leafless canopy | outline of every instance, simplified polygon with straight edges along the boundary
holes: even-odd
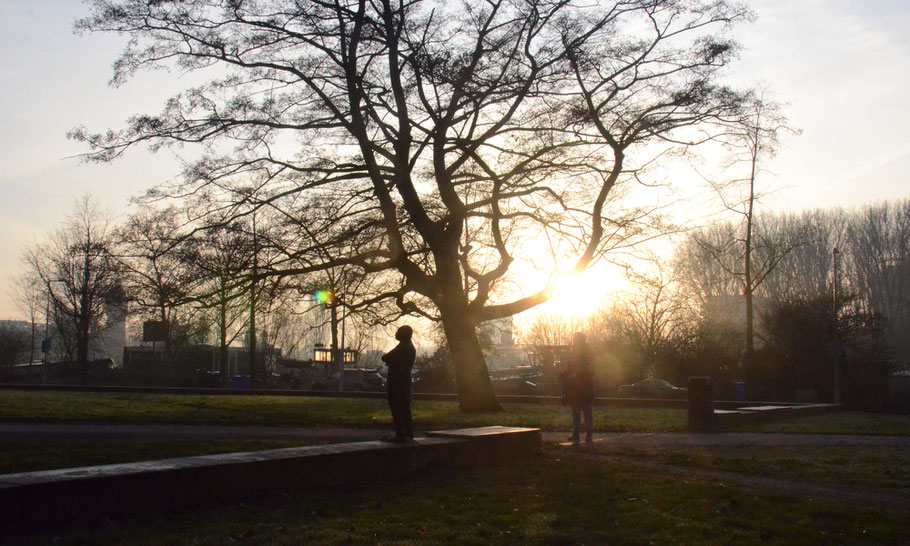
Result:
[[[206,152],[179,186],[165,189],[169,195],[202,197],[220,214],[272,209],[298,230],[283,259],[272,264],[275,275],[345,267],[382,279],[362,303],[394,300],[401,312],[422,314],[466,326],[520,312],[545,300],[550,293],[543,285],[521,294],[504,290],[520,262],[529,260],[528,241],[549,239],[566,269],[583,270],[610,247],[627,243],[641,219],[637,210],[625,215],[607,208],[613,188],[669,144],[691,145],[709,136],[702,124],[736,114],[744,97],[715,83],[715,76],[737,50],[725,34],[731,25],[751,16],[745,7],[722,0],[633,0],[580,2],[568,0],[500,0],[453,2],[434,0],[190,0],[184,1],[94,0],[94,14],[76,24],[80,30],[128,33],[133,41],[115,64],[114,85],[142,69],[165,66],[183,72],[207,72],[212,79],[171,99],[160,114],[135,116],[123,130],[94,135],[80,128],[71,134],[93,146],[93,159],[112,160],[134,144],[202,143]]]

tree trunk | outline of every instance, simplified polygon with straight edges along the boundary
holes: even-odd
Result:
[[[78,320],[77,347],[76,359],[80,370],[81,384],[86,385],[88,381],[88,370],[89,336],[89,322],[88,311],[83,307]]]
[[[229,356],[227,340],[227,313],[225,297],[222,291],[222,299],[219,310],[219,334],[220,338],[219,343],[219,355],[220,365],[222,372],[222,385],[226,387],[231,387],[231,379],[229,361]]]
[[[486,364],[481,349],[475,325],[464,316],[464,312],[455,311],[449,314],[443,314],[443,325],[454,365],[461,412],[474,413],[500,411],[501,407],[496,401]]]

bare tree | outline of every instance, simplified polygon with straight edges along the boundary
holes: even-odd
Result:
[[[11,323],[0,323],[0,367],[5,366],[9,366],[20,363],[22,358],[27,355],[29,351],[28,347],[29,337],[27,332]]]
[[[843,251],[848,258],[847,272],[853,288],[871,312],[879,314],[886,319],[897,354],[905,363],[910,360],[910,198],[892,203],[885,203],[869,206],[853,215],[847,231],[848,248]]]
[[[194,284],[190,276],[190,268],[181,258],[181,246],[188,231],[180,220],[181,212],[174,207],[161,208],[142,207],[129,217],[117,230],[119,259],[124,272],[124,282],[126,293],[135,308],[135,314],[144,320],[161,321],[167,325],[164,343],[164,366],[167,374],[173,373],[177,349],[186,345],[190,339],[199,336],[201,326],[197,310],[192,304],[188,288]]]
[[[638,374],[640,378],[650,377],[655,371],[654,367],[661,354],[671,346],[679,331],[691,318],[688,314],[689,307],[685,298],[679,291],[669,265],[661,263],[658,259],[653,258],[649,261],[652,267],[649,271],[639,271],[629,270],[627,273],[632,280],[633,292],[614,303],[608,312],[614,316],[619,330],[618,334],[638,347],[639,351]]]
[[[782,132],[796,132],[789,128],[779,105],[758,97],[751,100],[742,117],[728,126],[725,141],[732,154],[731,162],[725,167],[731,170],[744,169],[746,177],[737,176],[722,183],[713,184],[726,209],[740,217],[734,236],[724,238],[719,244],[700,238],[696,235],[694,239],[730,276],[736,279],[745,303],[745,338],[747,375],[751,374],[754,357],[755,323],[754,298],[757,290],[764,280],[792,250],[803,242],[801,238],[786,240],[772,238],[768,232],[758,233],[755,209],[760,194],[756,184],[763,169],[763,164],[774,155]],[[729,260],[731,253],[738,257],[731,265]]]
[[[229,379],[229,346],[243,334],[247,325],[248,316],[248,301],[243,297],[249,294],[249,275],[253,252],[251,241],[239,224],[221,224],[202,229],[184,240],[179,249],[179,256],[193,282],[185,287],[190,298],[215,326],[217,343],[219,347],[219,366],[225,382]]]
[[[86,196],[77,201],[75,211],[67,217],[61,228],[52,233],[46,243],[33,245],[25,250],[25,260],[32,272],[42,283],[51,301],[57,327],[65,344],[72,344],[76,363],[80,367],[82,383],[87,382],[87,364],[90,352],[90,345],[95,336],[106,328],[111,311],[122,306],[124,299],[121,270],[117,259],[111,221],[91,197]]]
[[[798,214],[764,215],[761,220],[765,231],[782,234],[776,237],[782,239],[801,240],[805,243],[794,248],[766,277],[759,290],[763,296],[768,298],[775,304],[781,304],[788,301],[812,301],[826,296],[831,290],[833,267],[833,249],[839,248],[843,251],[847,242],[846,234],[849,217],[842,209],[805,211]]]
[[[674,275],[687,295],[694,299],[697,307],[704,309],[711,300],[739,293],[739,285],[735,276],[729,273],[735,269],[740,256],[735,250],[735,226],[729,223],[718,223],[689,232],[675,249],[673,259]]]
[[[291,275],[346,266],[382,280],[364,302],[394,301],[399,313],[425,316],[441,321],[453,355],[462,410],[479,411],[497,408],[476,330],[479,323],[516,314],[546,300],[553,294],[545,283],[518,294],[512,287],[534,259],[528,241],[550,237],[559,271],[581,272],[612,246],[628,243],[642,223],[641,213],[610,209],[612,191],[654,158],[647,153],[676,145],[689,146],[709,136],[689,129],[735,114],[743,96],[714,83],[716,72],[728,63],[737,47],[723,36],[730,26],[751,16],[745,7],[726,1],[639,0],[615,2],[490,1],[477,5],[428,0],[407,2],[340,0],[320,2],[205,0],[166,2],[93,0],[94,14],[76,24],[83,31],[128,33],[133,40],[115,65],[114,84],[122,83],[140,69],[169,65],[188,72],[212,71],[216,79],[170,100],[161,115],[135,116],[124,130],[95,135],[79,129],[71,134],[93,146],[95,160],[112,160],[136,144],[204,143],[208,152],[169,195],[199,195],[204,188],[229,191],[238,184],[256,189],[255,207],[270,207],[311,224],[312,235],[274,275]],[[302,210],[321,204],[330,216],[304,218]]]
[[[28,355],[29,367],[35,360],[36,334],[38,327],[38,320],[44,317],[47,304],[47,299],[40,278],[32,273],[26,273],[15,277],[11,292],[11,299],[29,323],[30,339]]]
[[[523,330],[521,336],[521,341],[532,346],[539,352],[550,348],[569,345],[572,335],[577,331],[581,330],[583,325],[581,321],[571,319],[556,313],[545,313],[535,316]]]

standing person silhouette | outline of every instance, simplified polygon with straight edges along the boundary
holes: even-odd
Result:
[[[574,334],[566,368],[563,373],[565,394],[567,401],[571,406],[573,431],[570,440],[574,443],[578,443],[580,438],[580,429],[581,413],[584,413],[586,434],[585,441],[590,443],[593,439],[593,411],[594,389],[593,364],[589,348],[586,342],[586,337],[584,333],[578,332]]]
[[[411,409],[411,371],[415,361],[416,351],[411,341],[413,329],[406,325],[399,328],[395,334],[395,339],[399,341],[396,347],[381,357],[388,367],[387,395],[394,425],[394,435],[390,434],[383,437],[382,441],[395,442],[406,442],[414,439]]]

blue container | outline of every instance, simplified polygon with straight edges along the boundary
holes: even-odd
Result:
[[[238,375],[232,377],[232,388],[236,390],[251,390],[251,376],[247,375]]]
[[[745,383],[741,381],[734,383],[734,400],[738,402],[744,402],[746,399]]]

